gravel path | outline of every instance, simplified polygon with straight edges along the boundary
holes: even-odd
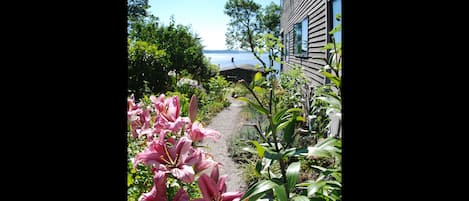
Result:
[[[223,164],[220,171],[220,176],[224,175],[228,175],[226,182],[227,188],[227,192],[238,191],[245,191],[247,187],[242,178],[242,173],[237,163],[234,162],[229,155],[228,151],[229,139],[234,135],[238,134],[242,125],[240,114],[242,107],[245,103],[241,101],[229,97],[229,100],[232,104],[216,115],[211,121],[211,123],[206,127],[209,128],[214,129],[220,132],[222,137],[215,143],[210,139],[207,139],[201,144],[206,146],[205,150],[213,156],[214,160]]]

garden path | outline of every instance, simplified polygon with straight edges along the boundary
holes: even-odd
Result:
[[[226,182],[227,188],[227,192],[240,191],[245,191],[247,187],[242,177],[242,172],[238,164],[233,161],[228,152],[229,141],[231,137],[238,134],[242,126],[242,122],[241,118],[240,113],[245,103],[236,99],[229,97],[229,101],[231,102],[230,106],[226,108],[215,116],[211,121],[207,128],[215,129],[221,133],[221,137],[215,144],[212,139],[207,139],[201,144],[207,147],[203,148],[212,155],[214,160],[223,164],[220,169],[220,176],[224,175],[228,175]]]

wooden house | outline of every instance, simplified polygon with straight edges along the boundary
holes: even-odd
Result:
[[[281,65],[281,72],[288,70],[294,65],[301,66],[305,75],[309,81],[309,85],[305,91],[308,101],[315,86],[323,85],[329,82],[319,71],[322,67],[326,65],[325,59],[329,57],[329,52],[322,49],[328,42],[331,42],[331,38],[328,32],[339,23],[335,19],[336,14],[341,13],[341,0],[280,0],[281,11],[280,28],[280,33],[284,46],[285,46],[282,59],[288,65]],[[331,131],[331,135],[342,135],[338,119],[335,116],[332,120]],[[337,33],[333,35],[337,42],[341,42],[341,33]],[[304,106],[309,109],[309,102]]]
[[[257,72],[261,72],[265,77],[265,73],[262,69],[258,68],[255,68],[255,66],[250,64],[243,64],[239,65],[236,65],[224,68],[219,71],[220,75],[224,76],[228,81],[231,81],[236,82],[242,79],[243,79],[248,83],[249,83],[253,80],[254,76]]]
[[[303,67],[304,73],[310,82],[311,87],[322,85],[326,83],[325,77],[318,70],[325,65],[324,59],[329,56],[327,52],[321,49],[330,39],[328,32],[334,27],[337,22],[334,18],[336,13],[341,13],[341,0],[281,0],[280,5],[282,9],[280,24],[280,32],[285,48],[282,60],[291,65],[295,64]],[[281,71],[289,70],[290,66],[286,65],[281,66]],[[336,36],[336,40],[341,38]]]

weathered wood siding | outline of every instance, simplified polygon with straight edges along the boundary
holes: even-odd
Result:
[[[312,87],[324,84],[325,80],[324,76],[317,71],[326,64],[323,59],[326,58],[326,51],[320,49],[325,46],[327,41],[327,0],[283,0],[281,22],[281,29],[284,35],[284,43],[287,34],[289,35],[288,56],[288,60],[285,58],[282,59],[291,65],[298,65],[303,66],[305,76],[308,78]],[[293,29],[294,23],[299,23],[308,16],[308,53],[307,57],[298,57],[293,54],[294,36]],[[285,71],[291,68],[289,65],[285,65],[282,70]]]

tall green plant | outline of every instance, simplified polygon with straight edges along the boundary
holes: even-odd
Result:
[[[304,118],[300,115],[301,109],[284,107],[280,97],[275,94],[279,91],[278,79],[272,77],[268,80],[258,72],[255,76],[251,86],[244,84],[250,92],[254,100],[243,97],[237,98],[243,101],[247,102],[249,106],[255,108],[260,114],[265,115],[267,122],[267,126],[255,125],[261,142],[255,141],[250,142],[255,146],[255,150],[261,160],[256,163],[256,171],[265,178],[259,181],[248,189],[242,199],[255,200],[271,193],[279,200],[287,200],[295,196],[291,193],[294,189],[297,182],[301,164],[297,161],[291,160],[291,157],[305,151],[292,146],[296,135],[295,129],[298,122],[304,121]],[[276,166],[280,167],[278,169],[270,168]]]
[[[331,118],[334,114],[339,117],[339,127],[341,114],[341,46],[333,41],[323,48],[331,52],[330,56],[327,60],[327,64],[320,72],[331,81],[327,86],[317,87],[312,106],[317,108],[316,118],[309,118],[315,127],[321,130],[322,135],[310,133],[317,136],[318,143],[311,145],[306,145],[296,142],[298,122],[305,121],[300,112],[305,112],[300,108],[292,108],[279,94],[284,95],[277,79],[272,75],[268,80],[259,73],[255,75],[253,82],[249,85],[244,83],[253,98],[240,97],[239,99],[247,102],[250,107],[254,108],[265,117],[267,125],[263,126],[259,122],[256,126],[260,141],[251,141],[254,147],[250,151],[256,153],[262,159],[256,163],[256,171],[263,178],[251,186],[241,199],[256,200],[272,194],[274,199],[282,201],[291,200],[341,200],[341,183],[342,179],[341,172],[341,139],[337,136],[323,135],[331,132]],[[319,177],[298,183],[302,165],[301,161],[315,160],[328,159],[332,164],[325,166],[312,165],[308,167],[319,173]],[[340,28],[335,28],[330,34],[340,31]],[[289,82],[284,82],[282,86],[288,86]]]
[[[332,167],[310,166],[320,172],[319,178],[309,180],[297,185],[301,189],[306,190],[306,196],[311,199],[320,200],[334,201],[342,199],[341,188],[342,177],[341,170],[341,135],[337,135],[341,133],[341,116],[342,102],[341,95],[342,87],[341,83],[342,69],[342,56],[341,43],[336,43],[333,34],[341,30],[340,24],[328,33],[331,35],[331,42],[324,47],[325,50],[329,51],[330,55],[326,60],[327,65],[322,68],[321,73],[331,82],[316,89],[313,98],[313,107],[309,110],[316,113],[309,114],[314,117],[310,123],[315,130],[320,132],[311,134],[324,139],[312,147],[308,147],[308,153],[302,154],[305,160],[317,160],[323,158],[333,159]],[[338,129],[333,134],[332,121],[337,121]],[[335,18],[340,20],[340,17]]]

